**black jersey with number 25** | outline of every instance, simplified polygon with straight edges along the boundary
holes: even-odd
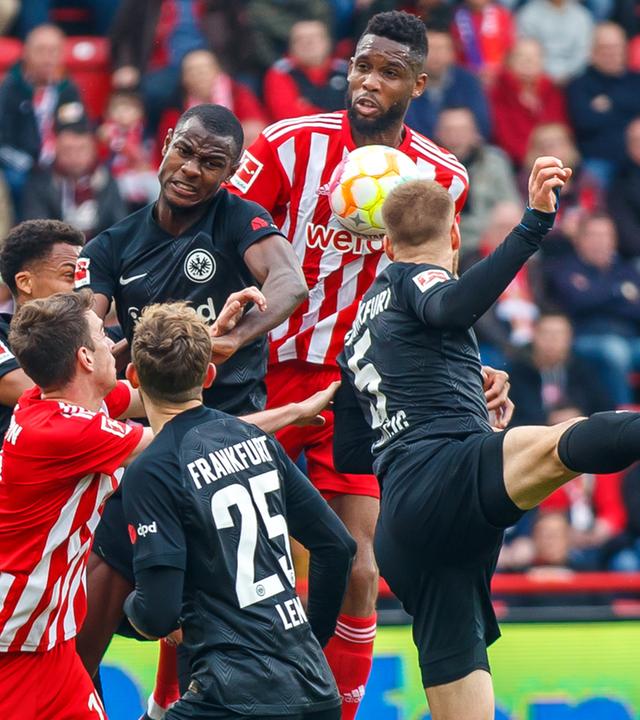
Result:
[[[151,303],[178,300],[189,301],[203,319],[212,324],[231,293],[257,283],[243,260],[244,253],[254,243],[268,235],[280,233],[269,214],[258,204],[236,197],[222,188],[215,196],[203,217],[180,236],[174,237],[162,229],[153,218],[154,205],[148,205],[97,236],[82,251],[76,270],[76,288],[87,287],[116,301],[118,319],[127,339],[131,342],[134,326],[142,309]],[[261,337],[246,345],[220,367],[215,385],[204,393],[206,404],[235,414],[260,409],[265,402],[261,382],[266,370],[266,338]]]
[[[340,702],[332,675],[297,594],[288,533],[313,548],[313,523],[324,523],[330,510],[303,474],[291,463],[278,443],[256,427],[202,406],[182,413],[166,424],[148,449],[129,467],[123,487],[123,501],[133,545],[135,571],[161,565],[185,570],[183,620],[184,642],[192,657],[192,675],[209,698],[227,710],[254,717],[295,714],[309,709],[322,710],[337,706]]]

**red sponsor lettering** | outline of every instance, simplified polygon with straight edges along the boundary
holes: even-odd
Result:
[[[128,532],[130,540],[132,545],[136,543],[137,538],[137,534],[136,530],[134,526],[130,524],[128,524]]]
[[[358,255],[375,253],[382,251],[382,240],[381,236],[370,237],[354,234],[345,229],[339,229],[308,223],[306,227],[306,245],[311,248],[317,247],[323,250],[331,248],[341,253],[349,252]]]

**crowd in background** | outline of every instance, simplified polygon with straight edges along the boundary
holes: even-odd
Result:
[[[640,3],[636,0],[484,0],[396,2],[389,0],[81,0],[75,2],[0,0],[0,218],[0,237],[19,219],[59,218],[81,229],[88,239],[157,197],[156,171],[167,131],[186,108],[205,102],[223,104],[239,116],[248,146],[268,123],[292,117],[344,108],[349,56],[370,15],[396,7],[422,16],[428,28],[427,90],[410,107],[406,123],[455,153],[468,169],[471,189],[462,216],[462,270],[489,253],[520,219],[529,169],[537,155],[556,155],[575,172],[563,191],[556,226],[539,256],[530,261],[476,328],[484,362],[510,371],[516,424],[545,423],[640,402]],[[577,478],[552,496],[540,509],[512,532],[499,562],[502,569],[640,570],[640,468],[622,476]],[[69,64],[70,47],[80,52],[106,53],[102,70],[80,83]],[[0,304],[10,302],[9,293],[0,289]]]

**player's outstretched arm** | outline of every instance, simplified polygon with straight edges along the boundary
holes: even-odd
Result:
[[[272,434],[289,425],[306,426],[321,426],[325,424],[325,418],[320,414],[331,405],[333,398],[340,383],[336,381],[332,383],[324,389],[299,402],[289,403],[283,406],[243,416],[239,418],[255,425],[267,433]]]
[[[124,605],[124,611],[135,630],[148,639],[154,640],[167,636],[179,627],[179,620],[182,608],[184,577],[184,571],[177,568],[165,566],[154,566],[136,571],[136,588],[126,599]],[[162,602],[158,602],[158,598],[162,598]]]
[[[17,368],[0,377],[0,404],[9,407],[13,407],[23,393],[35,385],[32,381],[21,368]]]
[[[432,284],[428,292],[423,291],[411,275],[407,275],[405,293],[408,304],[426,324],[441,328],[453,327],[469,328],[483,315],[500,296],[524,264],[538,249],[547,232],[553,227],[556,205],[556,191],[562,188],[571,175],[570,169],[564,168],[557,158],[543,157],[536,160],[529,182],[530,206],[526,209],[520,224],[510,232],[501,245],[488,256],[468,269],[457,281],[446,282],[444,275]]]
[[[129,456],[123,461],[122,466],[126,467],[132,463],[151,443],[154,437],[152,429],[148,427],[142,429],[142,434],[138,443]]]
[[[308,295],[308,289],[298,259],[290,244],[278,234],[267,236],[250,246],[244,253],[244,262],[260,285],[267,306],[262,311],[256,305],[247,312],[229,333],[219,337],[219,341],[215,344],[213,361],[217,363],[223,362],[230,357],[240,348],[257,337],[263,335],[286,319]]]

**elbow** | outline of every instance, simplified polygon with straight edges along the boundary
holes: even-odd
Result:
[[[179,627],[180,623],[178,614],[171,614],[171,616],[167,615],[162,616],[158,615],[149,616],[140,618],[141,628],[146,635],[157,638],[162,638],[167,636]]]
[[[291,278],[289,284],[291,301],[294,309],[308,299],[309,295],[309,290],[305,280],[301,272],[295,274],[295,276]]]

